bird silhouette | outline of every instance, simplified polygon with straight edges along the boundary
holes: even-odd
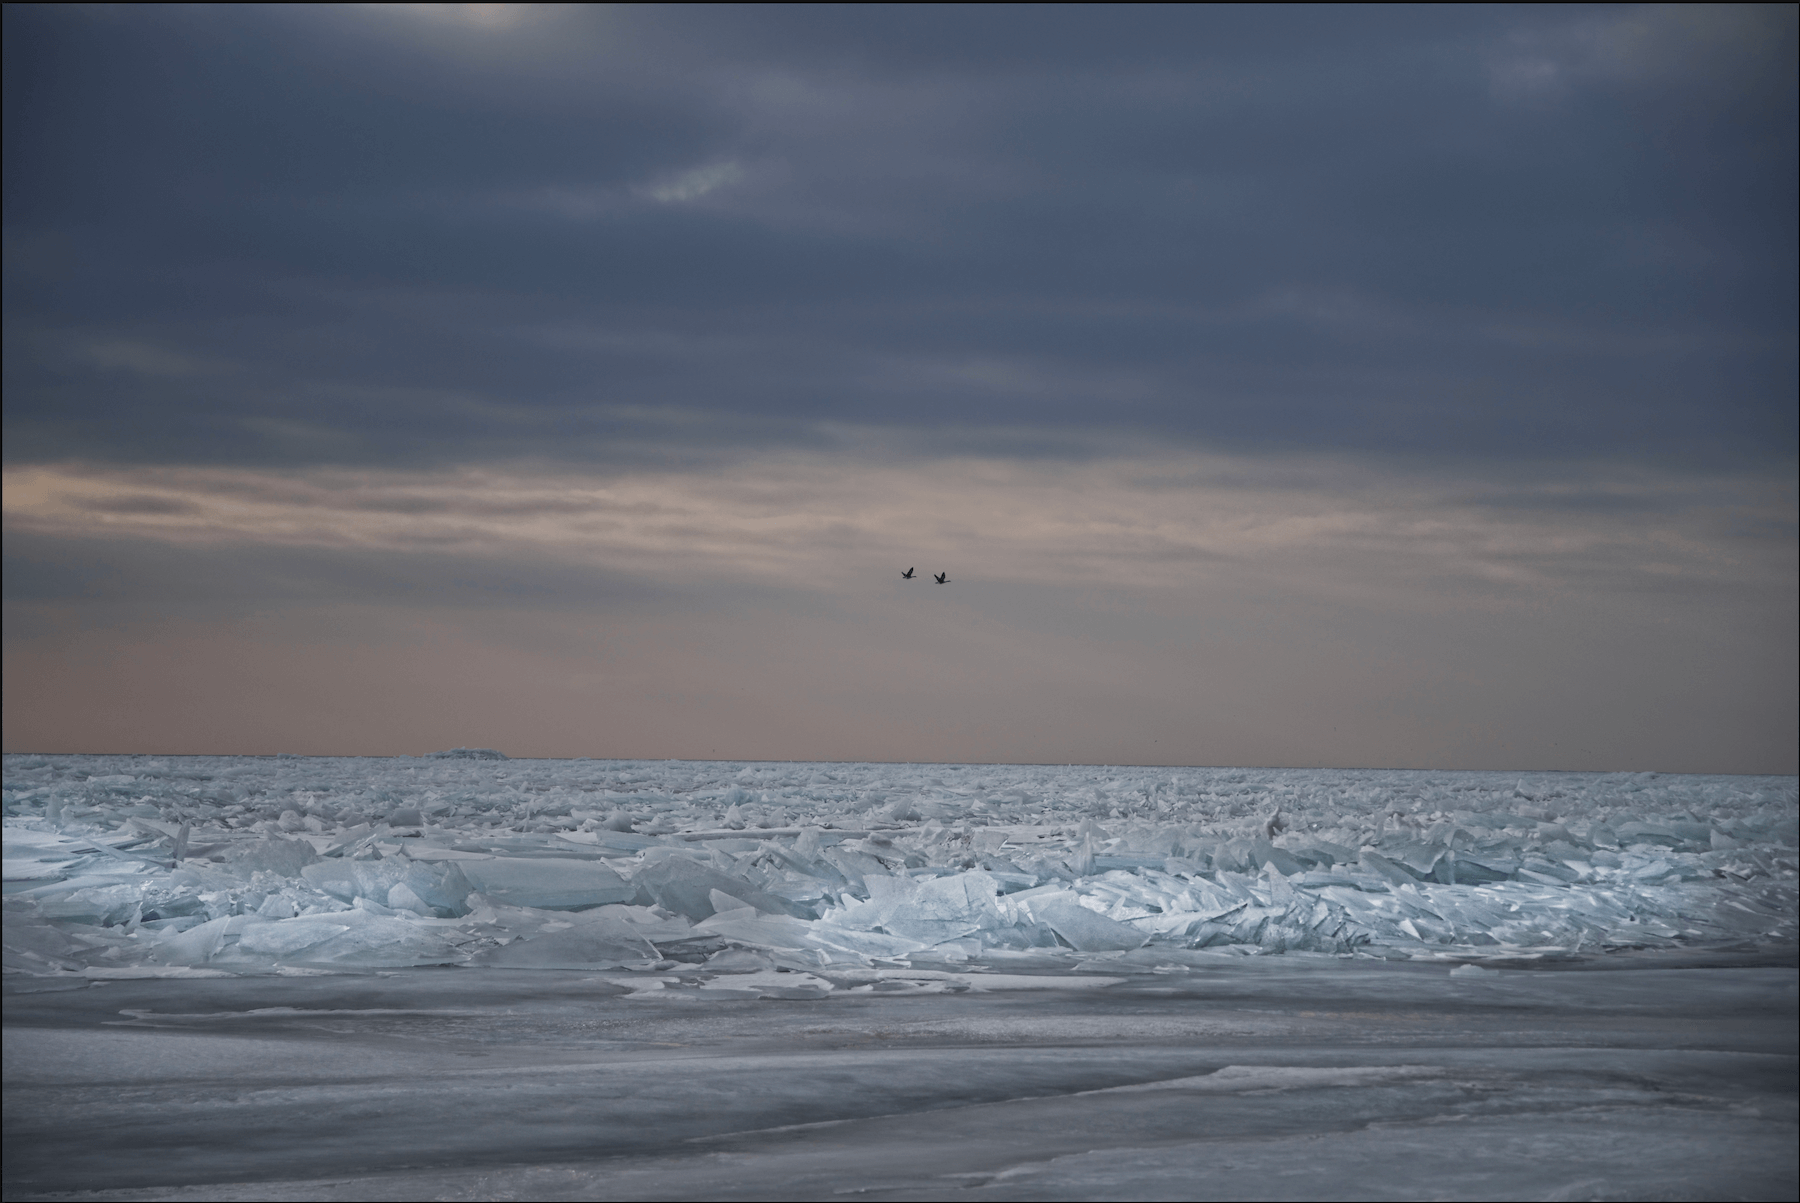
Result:
[[[914,568],[911,567],[901,574],[904,579],[913,579],[914,575]]]
[[[934,574],[934,580],[940,584],[948,583],[947,573]]]

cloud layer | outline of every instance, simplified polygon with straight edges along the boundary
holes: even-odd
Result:
[[[9,746],[196,750],[361,749],[470,742],[587,754],[776,756],[1794,769],[1796,22],[1791,8],[1712,6],[1382,9],[381,6],[5,9],[5,421]],[[953,573],[954,589],[894,580],[912,564]],[[445,664],[485,666],[469,688]],[[149,701],[181,680],[188,703]]]
[[[12,10],[8,27],[8,456],[194,462],[448,462],[551,451],[584,460],[655,445],[804,443],[820,423],[918,426],[948,439],[1122,430],[1213,445],[1535,456],[1793,457],[1795,373],[1793,18],[1784,9],[1262,12],[1204,9],[1081,11],[544,10],[494,17],[379,10]]]

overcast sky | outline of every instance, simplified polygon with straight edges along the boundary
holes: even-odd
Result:
[[[1006,7],[5,6],[5,746],[8,750],[391,754],[479,744],[515,755],[1796,772],[1796,55],[1794,7]]]

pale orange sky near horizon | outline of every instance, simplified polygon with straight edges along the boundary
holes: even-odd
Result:
[[[1596,505],[1583,522],[1533,504],[1567,497],[1568,482],[1482,483],[1465,474],[1399,476],[1329,456],[1273,462],[1143,451],[1078,467],[784,454],[719,473],[283,472],[66,468],[8,472],[5,509],[13,536],[128,544],[164,566],[158,617],[99,590],[84,606],[14,607],[12,623],[32,623],[27,647],[8,640],[7,750],[392,755],[479,744],[520,756],[882,760],[1792,772],[1792,715],[1765,706],[1795,645],[1778,612],[1786,567],[1756,524],[1779,521],[1782,497],[1721,480],[1691,479],[1684,507],[1651,513]],[[336,597],[327,588],[269,596],[285,565],[314,576],[335,559],[357,580],[425,561],[421,576]],[[1649,484],[1627,473],[1583,483],[1591,497],[1633,499]],[[444,575],[478,579],[481,597],[446,594]],[[492,595],[513,581],[510,606]]]

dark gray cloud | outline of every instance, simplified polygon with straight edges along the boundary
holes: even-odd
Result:
[[[821,424],[921,429],[940,445],[1039,453],[1117,432],[1244,449],[1373,449],[1438,457],[1631,457],[1791,466],[1795,443],[1795,107],[1792,9],[688,8],[560,10],[495,27],[390,11],[6,8],[6,455],[13,462],[69,458],[211,463],[450,462],[521,456],[660,461],[735,445],[817,442]]]

